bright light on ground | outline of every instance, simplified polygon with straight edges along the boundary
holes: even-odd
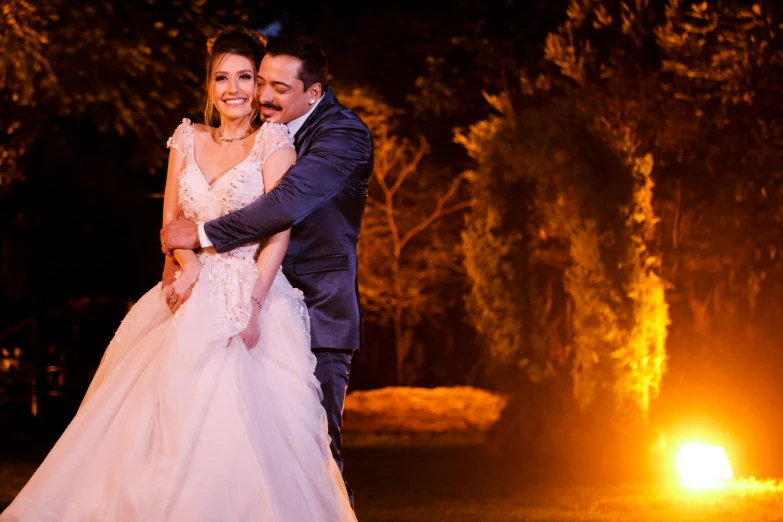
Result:
[[[690,443],[682,445],[676,454],[676,467],[681,483],[685,487],[696,489],[708,489],[720,487],[733,478],[733,474],[723,447],[696,443]]]

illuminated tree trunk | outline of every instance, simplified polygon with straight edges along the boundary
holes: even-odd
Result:
[[[420,189],[415,179],[419,174],[419,165],[429,146],[423,139],[417,146],[388,134],[388,128],[382,124],[375,132],[375,162],[360,244],[360,260],[364,276],[361,281],[363,306],[384,326],[390,325],[394,333],[395,363],[395,379],[398,384],[409,384],[415,374],[406,373],[406,360],[413,344],[413,328],[426,312],[433,299],[427,293],[437,280],[439,267],[430,261],[421,263],[420,248],[433,248],[427,260],[445,258],[449,252],[438,240],[426,246],[414,241],[442,217],[466,208],[471,204],[470,200],[453,202],[464,178],[459,176],[452,180],[446,191],[439,194]]]
[[[393,323],[394,325],[394,337],[396,368],[396,378],[397,384],[401,385],[405,384],[405,380],[404,367],[410,344],[406,344],[403,335],[403,315],[404,311],[402,303],[403,298],[402,289],[399,272],[399,256],[395,255],[392,267],[392,274],[394,287],[395,299]]]

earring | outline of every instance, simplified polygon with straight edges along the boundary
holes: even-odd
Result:
[[[310,105],[311,103],[311,106],[314,102],[315,101],[311,99],[309,102]]]

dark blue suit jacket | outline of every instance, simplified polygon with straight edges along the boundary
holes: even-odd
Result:
[[[276,188],[245,208],[205,224],[205,232],[219,252],[224,252],[262,238],[268,237],[292,227],[291,239],[283,264],[283,271],[293,286],[303,291],[311,319],[312,348],[356,349],[361,345],[361,331],[358,291],[356,248],[366,201],[368,184],[373,165],[372,135],[359,117],[338,102],[328,85],[322,100],[295,136],[297,160]]]

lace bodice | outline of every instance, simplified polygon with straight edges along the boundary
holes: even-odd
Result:
[[[187,218],[197,223],[206,222],[242,208],[252,202],[264,193],[262,170],[264,164],[271,154],[282,147],[293,146],[293,139],[284,124],[265,123],[256,134],[252,149],[248,156],[233,167],[218,177],[210,184],[204,176],[195,158],[195,129],[190,120],[184,119],[168,142],[168,147],[173,148],[180,152],[186,161],[179,175],[178,194],[180,207]]]
[[[195,129],[190,120],[184,119],[167,143],[168,147],[176,149],[184,158],[184,164],[178,175],[178,203],[185,217],[197,223],[203,223],[243,208],[254,201],[264,193],[262,169],[265,162],[273,153],[283,147],[293,147],[293,139],[285,125],[266,122],[256,134],[251,151],[246,158],[218,177],[210,184],[205,177],[195,158]],[[224,253],[218,253],[211,247],[198,251],[198,257],[202,264],[202,270],[199,278],[209,285],[212,297],[218,298],[222,304],[214,303],[217,321],[241,327],[250,319],[250,293],[258,275],[254,261],[259,250],[259,243],[255,242]]]

